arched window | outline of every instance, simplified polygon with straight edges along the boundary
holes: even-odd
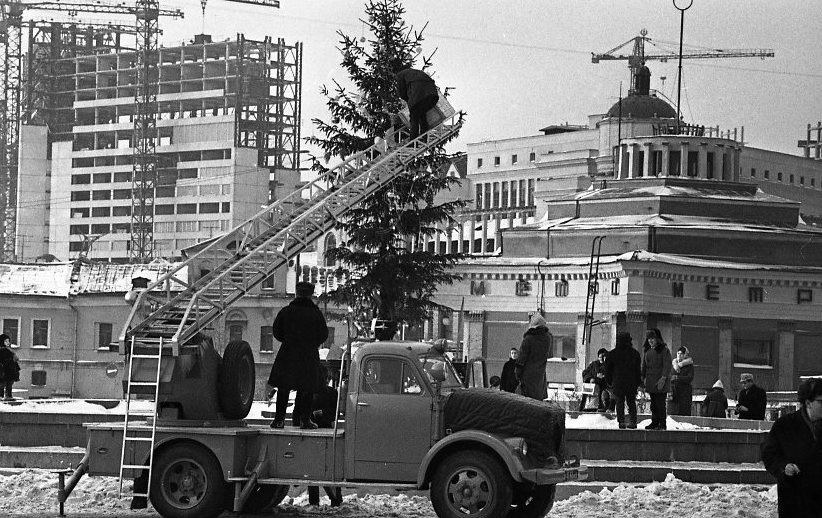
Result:
[[[336,239],[333,233],[328,233],[325,239],[324,248],[324,260],[323,265],[327,267],[331,267],[335,266],[335,261],[329,257],[328,252],[333,249],[337,248]]]

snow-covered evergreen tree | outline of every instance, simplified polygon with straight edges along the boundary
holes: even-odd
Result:
[[[325,253],[339,264],[348,281],[329,296],[334,302],[354,308],[357,319],[375,318],[418,325],[431,316],[431,310],[438,306],[431,300],[440,285],[449,284],[459,278],[451,271],[461,254],[442,254],[424,249],[424,239],[436,234],[438,228],[447,228],[454,223],[453,214],[465,204],[461,201],[435,202],[437,194],[453,186],[460,181],[445,174],[453,158],[440,147],[411,163],[405,171],[383,189],[349,210],[339,226],[348,241]],[[393,115],[402,109],[403,103],[397,94],[394,72],[406,67],[430,69],[432,55],[421,57],[422,32],[407,26],[403,18],[406,11],[399,0],[367,0],[364,20],[370,32],[370,38],[350,36],[339,30],[342,64],[349,76],[345,83],[334,81],[333,89],[322,88],[331,117],[329,122],[313,119],[320,136],[307,138],[308,142],[325,150],[324,160],[315,158],[313,167],[321,175],[327,171],[325,164],[333,157],[343,158],[369,147],[392,126]]]

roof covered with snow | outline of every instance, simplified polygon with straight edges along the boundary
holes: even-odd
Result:
[[[130,290],[132,278],[146,277],[150,284],[177,265],[167,262],[160,262],[148,264],[132,264],[126,265],[106,263],[84,263],[80,265],[79,272],[76,280],[72,283],[73,262],[58,263],[16,264],[0,264],[0,295],[32,295],[62,297],[73,295],[113,293],[124,293]],[[177,273],[178,278],[186,279],[186,270],[184,269]]]

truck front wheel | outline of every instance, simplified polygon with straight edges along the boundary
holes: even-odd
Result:
[[[523,484],[518,484],[515,488],[513,501],[510,512],[508,513],[507,518],[543,518],[552,508],[555,496],[556,485],[540,486],[527,486]]]
[[[221,469],[217,460],[210,451],[201,446],[193,444],[180,444],[163,449],[157,453],[154,462],[150,495],[152,504],[159,514],[165,518],[216,518],[223,510],[225,485]]]
[[[444,459],[436,469],[432,479],[431,491],[431,501],[437,516],[441,518],[495,518],[507,516],[512,500],[512,480],[507,470],[499,460],[484,452],[471,450],[453,453]]]

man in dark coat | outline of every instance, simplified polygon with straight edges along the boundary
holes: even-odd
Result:
[[[584,383],[593,383],[595,386],[593,397],[597,400],[597,411],[606,411],[609,405],[607,390],[607,385],[605,379],[605,362],[608,352],[605,348],[600,348],[597,353],[597,359],[591,362],[582,372],[582,379]],[[587,404],[588,394],[583,394],[580,402],[579,411],[584,411]]]
[[[517,371],[522,395],[539,400],[544,400],[547,396],[546,364],[548,358],[552,356],[552,337],[548,329],[545,319],[540,314],[535,314],[529,324],[529,329],[525,332],[517,361]]]
[[[646,429],[666,430],[667,425],[666,404],[667,394],[670,389],[670,378],[672,367],[672,356],[671,352],[663,340],[658,329],[652,329],[647,332],[645,343],[649,346],[642,358],[642,376],[646,391],[649,395],[652,419]]]
[[[641,360],[639,352],[633,348],[631,335],[625,331],[617,334],[615,348],[608,352],[605,361],[605,379],[616,399],[616,411],[619,428],[628,428],[635,429],[637,425],[637,410],[636,399],[637,389],[641,382]],[[629,416],[627,422],[625,418],[625,408],[627,404]]]
[[[778,498],[778,518],[822,518],[822,500],[818,494],[822,484],[822,378],[804,380],[800,385],[797,394],[800,406],[798,411],[781,417],[772,425],[762,449],[762,457],[766,470],[776,478]]]
[[[311,418],[313,394],[320,389],[320,370],[319,347],[328,337],[327,324],[321,311],[311,299],[314,288],[313,284],[301,282],[296,285],[296,297],[289,305],[281,309],[275,318],[272,329],[274,338],[282,343],[274,362],[268,381],[269,394],[277,387],[275,418],[270,427],[283,428],[290,390],[297,390],[293,415],[295,422],[298,418],[301,428],[310,429],[318,428]]]
[[[753,375],[749,373],[744,373],[740,375],[740,383],[744,388],[739,392],[735,412],[741,419],[764,420],[767,403],[767,396],[765,390],[759,387],[755,384]]]
[[[427,112],[437,104],[439,98],[436,86],[432,78],[423,71],[411,68],[406,68],[396,73],[397,93],[401,99],[407,102],[409,110],[410,136],[412,140],[428,131],[429,127],[426,116]]]
[[[11,341],[9,336],[5,334],[0,334],[0,396],[7,400],[13,399],[12,392],[12,387],[15,381],[19,381],[19,376],[20,368],[18,359],[11,347]]]
[[[519,351],[515,348],[511,348],[509,352],[509,360],[504,364],[500,378],[500,389],[504,391],[514,393],[519,385],[519,382],[516,376],[516,366],[519,355]]]

